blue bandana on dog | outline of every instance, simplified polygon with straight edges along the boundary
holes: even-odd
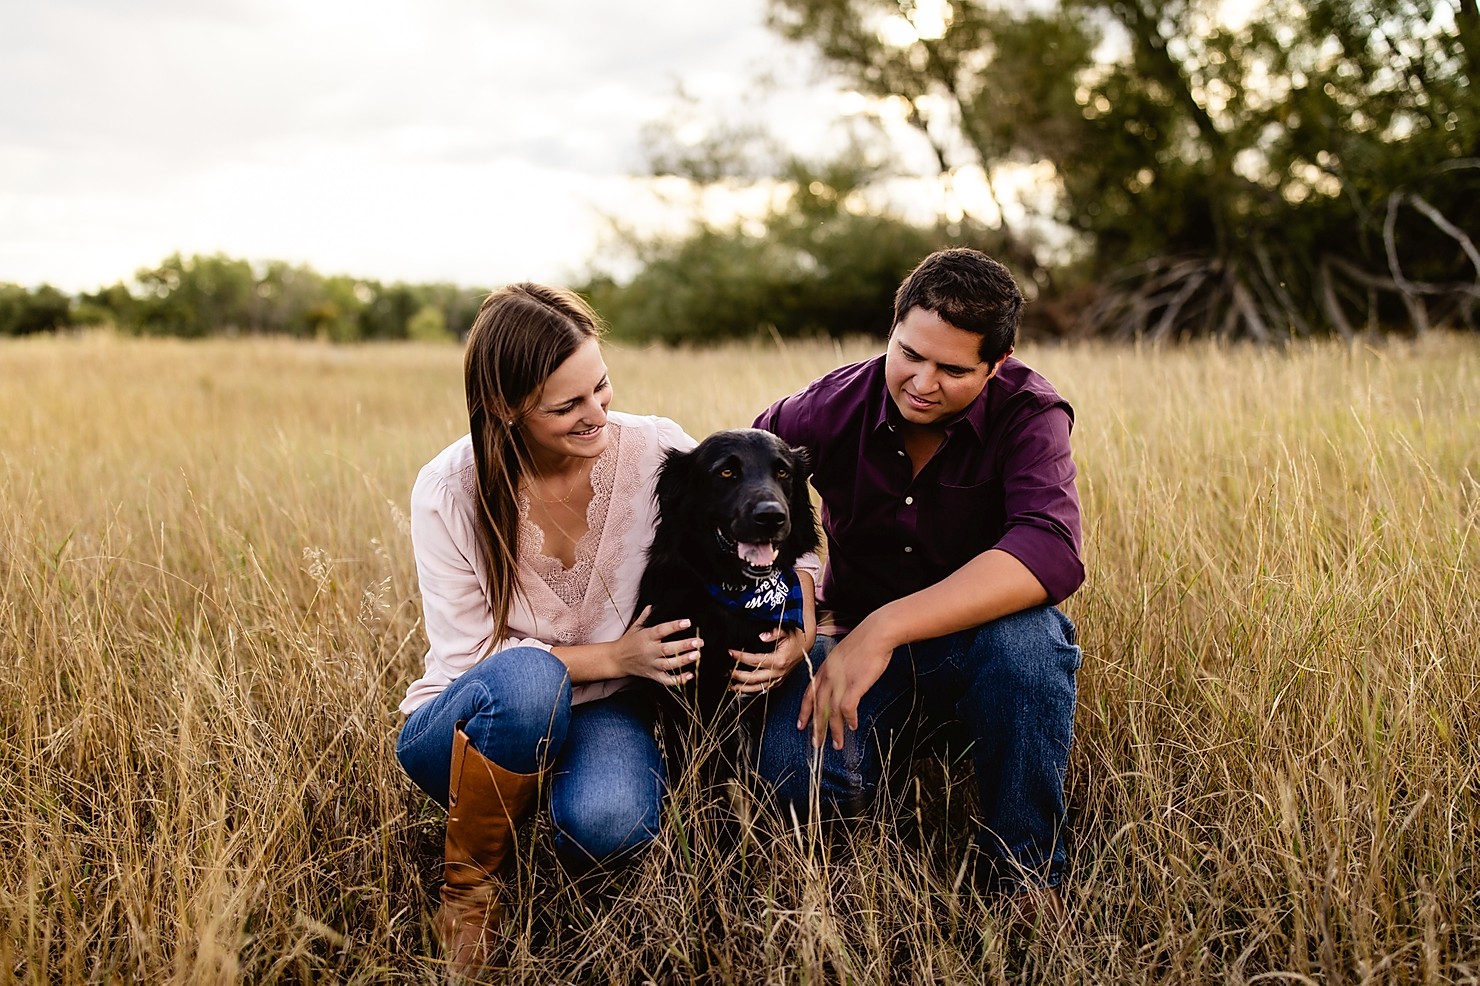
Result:
[[[804,609],[801,583],[793,569],[776,569],[770,575],[742,587],[707,582],[706,587],[712,598],[730,610],[741,612],[758,622],[785,628],[802,628],[804,624]]]

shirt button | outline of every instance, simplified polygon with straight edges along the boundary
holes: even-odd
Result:
[[[907,496],[904,500],[905,505],[912,505],[914,501],[912,496]]]
[[[904,549],[905,553],[912,553],[913,549],[912,546],[906,546]]]

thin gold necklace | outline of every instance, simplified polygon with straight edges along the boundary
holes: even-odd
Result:
[[[578,476],[573,482],[569,490],[565,496],[556,498],[545,498],[536,493],[533,482],[527,485],[528,492],[534,499],[547,504],[567,504],[581,487],[584,476]]]

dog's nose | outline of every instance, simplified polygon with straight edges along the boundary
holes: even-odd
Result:
[[[784,504],[775,500],[765,500],[756,504],[752,511],[752,520],[759,525],[770,528],[778,528],[785,524],[787,518],[787,514]]]

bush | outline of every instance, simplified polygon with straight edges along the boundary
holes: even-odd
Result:
[[[15,284],[0,284],[0,336],[17,336],[56,331],[73,325],[71,302],[69,297],[50,285],[44,284],[32,291]]]
[[[581,288],[609,323],[614,337],[705,344],[777,334],[786,337],[886,336],[891,326],[893,295],[899,283],[922,258],[937,248],[962,244],[961,233],[938,227],[921,227],[887,215],[851,212],[841,205],[841,196],[817,194],[803,189],[800,204],[771,216],[758,236],[739,227],[721,229],[703,225],[688,236],[647,248],[644,268],[626,285],[607,278],[594,278]]]

